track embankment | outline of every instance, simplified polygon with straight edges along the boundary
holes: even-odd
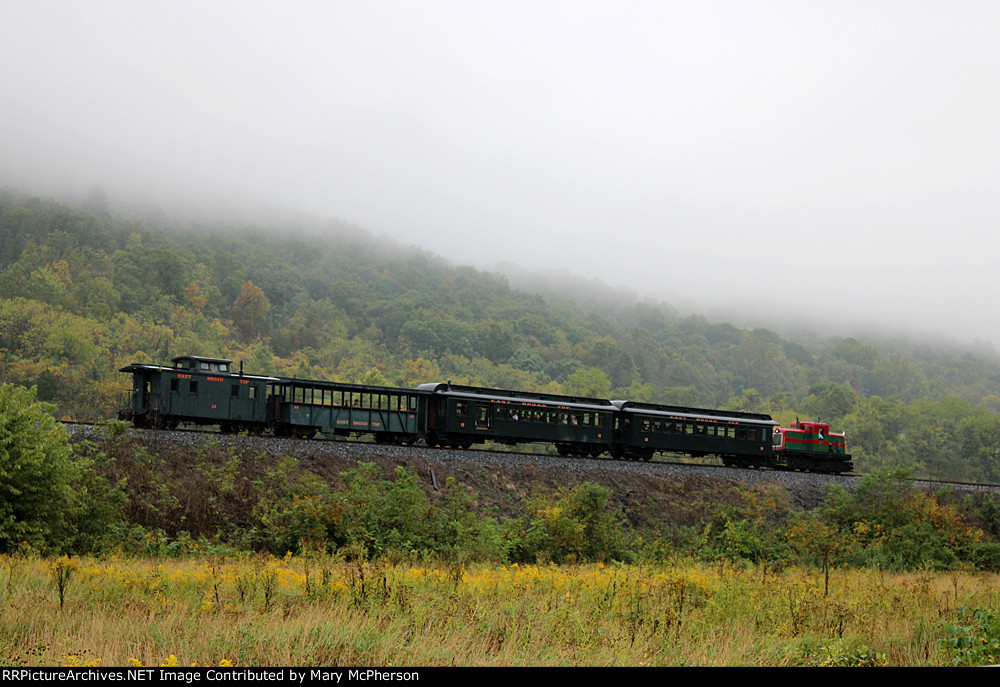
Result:
[[[439,494],[450,477],[476,497],[479,508],[505,516],[516,516],[523,510],[524,498],[539,489],[556,490],[591,482],[608,488],[615,507],[635,526],[668,522],[676,526],[700,526],[705,515],[724,502],[742,506],[748,492],[785,498],[794,509],[809,509],[823,502],[830,484],[840,484],[849,490],[859,478],[855,476],[830,476],[805,473],[738,469],[704,465],[588,459],[487,450],[434,449],[421,446],[395,446],[352,441],[291,439],[185,431],[128,430],[129,438],[155,448],[158,444],[175,449],[190,446],[193,452],[213,442],[276,459],[282,456],[292,456],[305,468],[331,482],[363,461],[376,463],[389,478],[399,466],[418,477],[429,495]],[[106,429],[98,426],[67,425],[74,439],[105,440]]]

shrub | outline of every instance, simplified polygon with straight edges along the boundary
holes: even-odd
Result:
[[[609,510],[610,491],[604,487],[588,482],[570,490],[561,490],[553,497],[537,494],[528,501],[528,522],[519,538],[516,556],[522,560],[542,559],[559,563],[568,561],[616,559],[620,560],[628,557],[625,532]]]

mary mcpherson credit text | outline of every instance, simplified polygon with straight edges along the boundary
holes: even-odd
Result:
[[[420,680],[419,671],[391,671],[372,669],[354,669],[344,670],[284,668],[280,669],[209,668],[181,669],[144,668],[132,669],[78,668],[70,669],[25,669],[3,669],[0,673],[2,682],[53,681],[156,681],[188,683],[206,681],[287,682],[300,683],[317,680],[338,684],[352,682],[411,682]]]

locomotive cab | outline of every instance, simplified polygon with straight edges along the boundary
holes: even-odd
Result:
[[[791,429],[802,429],[809,433],[817,435],[821,441],[824,439],[824,435],[829,435],[830,431],[829,424],[817,422],[801,422],[797,421],[791,425]]]

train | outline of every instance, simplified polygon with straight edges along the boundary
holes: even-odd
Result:
[[[676,406],[478,387],[431,381],[411,389],[249,374],[230,359],[184,355],[172,358],[172,366],[133,363],[119,370],[132,376],[132,388],[122,403],[119,418],[139,427],[175,429],[180,424],[218,427],[221,432],[243,432],[300,438],[364,436],[385,443],[411,445],[420,442],[430,447],[465,448],[488,443],[505,445],[542,444],[554,447],[558,455],[570,457],[650,460],[657,454],[684,454],[696,457],[715,456],[726,466],[841,474],[853,471],[853,460],[847,451],[845,434],[831,431],[828,423],[797,421],[783,428],[767,414]]]

